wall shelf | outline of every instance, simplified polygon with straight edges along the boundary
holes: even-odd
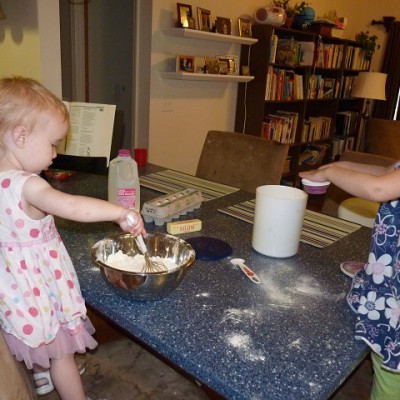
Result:
[[[215,41],[248,45],[251,45],[257,42],[259,40],[252,38],[242,37],[230,35],[226,35],[212,32],[208,32],[191,29],[183,28],[171,28],[163,30],[164,34],[168,36],[181,37],[195,39]]]
[[[232,82],[239,82],[243,83],[248,82],[255,78],[252,76],[226,75],[212,74],[197,73],[177,72],[160,72],[160,74],[164,79],[183,80],[197,81]]]

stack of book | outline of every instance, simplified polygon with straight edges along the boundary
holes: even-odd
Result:
[[[307,98],[311,99],[337,98],[339,96],[340,88],[340,80],[336,79],[337,78],[324,77],[321,75],[316,75],[314,74],[310,76],[308,81]]]
[[[357,70],[369,70],[370,65],[370,61],[365,59],[365,53],[364,51],[361,47],[349,46],[348,45],[345,60],[344,68],[348,69]]]
[[[313,65],[315,45],[313,41],[296,41],[293,37],[285,38],[280,38],[274,34],[271,36],[270,49],[269,62],[283,65],[296,66],[298,65],[309,66]]]
[[[334,68],[336,69],[341,67],[343,61],[344,49],[344,44],[325,44],[321,43],[317,50],[316,66],[323,68]]]
[[[269,140],[274,140],[282,143],[289,144],[294,143],[295,141],[296,134],[298,122],[298,113],[285,111],[277,111],[277,114],[269,114],[264,120],[262,127],[262,137]]]
[[[328,139],[330,135],[331,119],[330,117],[319,116],[321,117],[310,117],[304,122],[302,132],[302,138],[301,136],[302,143],[304,143],[321,140]]]
[[[304,96],[303,91],[303,76],[295,73],[293,70],[280,69],[269,66],[267,72],[265,96],[265,100],[280,101],[302,100]]]

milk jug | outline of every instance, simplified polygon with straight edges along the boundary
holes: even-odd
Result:
[[[117,157],[110,161],[108,179],[108,200],[113,203],[127,208],[134,209],[139,212],[140,210],[140,187],[137,164],[135,160],[131,157],[130,150],[124,149],[119,149]]]

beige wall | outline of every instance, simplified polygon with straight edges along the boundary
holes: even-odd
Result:
[[[139,40],[143,50],[147,45],[151,52],[151,67],[145,64],[149,60],[137,58],[136,63],[144,66],[137,78],[143,85],[136,93],[135,102],[147,102],[147,95],[144,91],[143,84],[150,89],[149,116],[146,107],[137,107],[138,111],[134,123],[137,129],[135,142],[146,146],[148,137],[149,161],[168,167],[194,174],[206,132],[211,129],[233,130],[236,104],[237,83],[215,83],[165,80],[160,77],[159,72],[167,70],[169,60],[182,53],[201,55],[231,54],[239,52],[239,46],[195,40],[168,37],[162,33],[162,29],[173,26],[176,16],[176,2],[168,0],[153,0],[152,25],[149,37],[142,34]],[[58,0],[0,0],[7,15],[7,20],[0,20],[0,76],[19,74],[33,77],[40,80],[58,95],[61,90],[61,64],[60,60]],[[373,70],[379,71],[386,38],[384,26],[370,26],[372,19],[380,20],[383,15],[391,15],[400,19],[400,2],[396,0],[385,0],[384,12],[381,4],[375,0],[336,0],[333,8],[331,0],[313,0],[311,5],[319,16],[335,8],[338,15],[348,17],[349,22],[345,37],[353,39],[356,33],[368,30],[371,35],[376,34],[382,47],[375,55],[372,66]],[[231,17],[234,27],[240,14],[252,14],[255,9],[267,3],[257,0],[249,0],[245,2],[222,0],[202,0],[201,3],[186,2],[196,10],[197,6],[211,10],[213,16]],[[135,0],[141,4],[151,0]]]
[[[161,29],[173,26],[176,16],[176,2],[167,0],[153,0],[152,41],[149,138],[149,161],[170,168],[194,174],[207,131],[212,129],[221,130],[234,130],[237,83],[217,83],[167,80],[161,78],[159,72],[169,69],[168,60],[178,54],[211,55],[236,53],[240,48],[236,45],[226,45],[205,41],[166,37]],[[375,34],[379,37],[378,43],[383,44],[387,36],[383,26],[370,26],[372,19],[380,20],[383,15],[392,15],[400,19],[400,4],[398,0],[385,0],[385,9],[384,14],[380,3],[375,0],[336,0],[333,7],[331,0],[315,0],[310,2],[319,17],[336,8],[337,15],[348,17],[349,23],[344,37],[354,39],[356,33],[368,30],[370,35]],[[240,14],[253,14],[255,9],[266,4],[257,0],[249,0],[245,2],[202,0],[201,3],[188,2],[196,12],[197,6],[211,10],[212,17],[219,16],[231,18],[235,28]],[[379,71],[383,46],[376,54],[372,66],[373,70]]]
[[[58,1],[50,0],[17,0],[2,0],[1,3],[8,19],[0,20],[0,76],[21,75],[37,79],[61,97],[61,66],[59,12]]]

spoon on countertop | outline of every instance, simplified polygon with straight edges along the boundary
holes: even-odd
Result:
[[[231,264],[239,266],[242,271],[249,279],[255,283],[260,284],[261,281],[255,273],[255,272],[245,265],[245,260],[239,258],[235,258],[230,260]]]

